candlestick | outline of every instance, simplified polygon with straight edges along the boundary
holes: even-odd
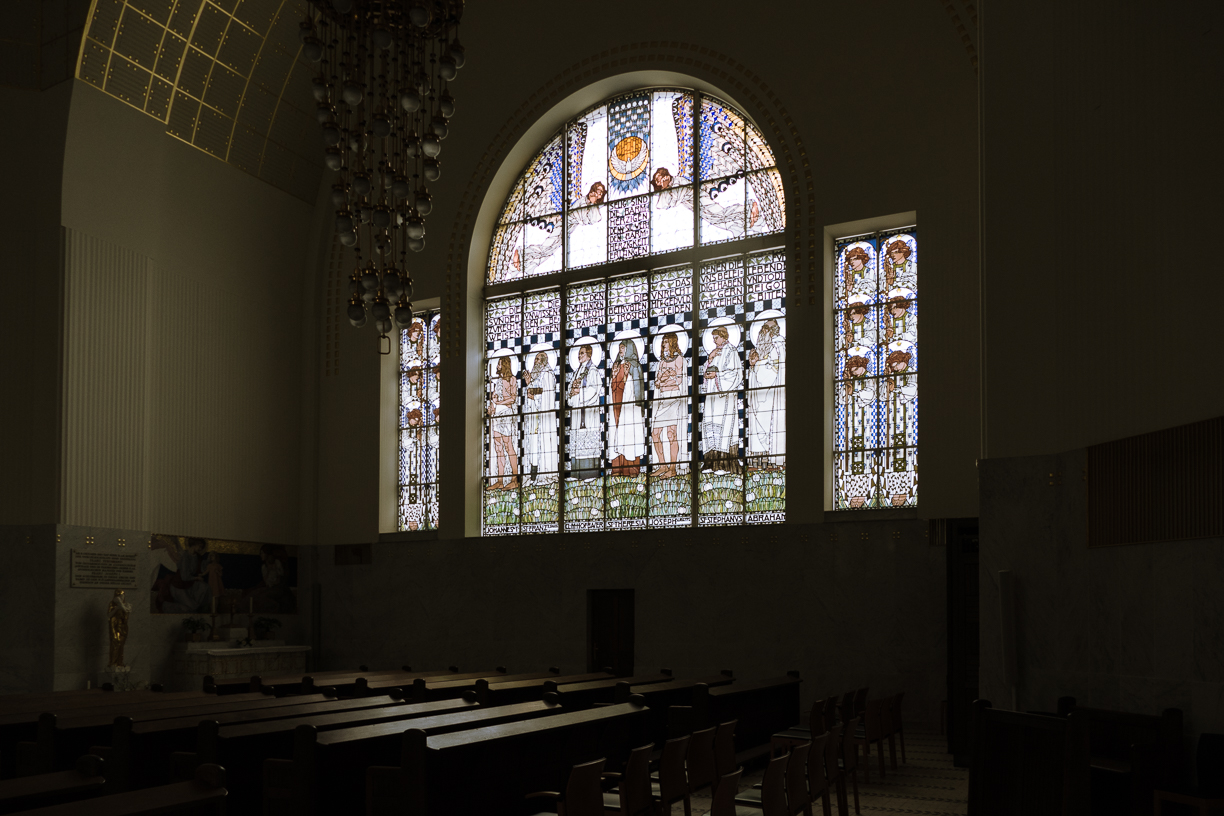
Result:
[[[216,614],[210,615],[211,621],[211,629],[209,639],[209,641],[219,641],[220,638],[216,630]]]

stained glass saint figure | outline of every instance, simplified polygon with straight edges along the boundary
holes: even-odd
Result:
[[[602,449],[602,440],[599,404],[602,391],[602,380],[597,361],[593,360],[593,349],[599,348],[590,342],[576,347],[576,363],[568,391],[568,402],[572,410],[571,440],[573,447],[573,475],[580,479],[594,478],[598,476]]]

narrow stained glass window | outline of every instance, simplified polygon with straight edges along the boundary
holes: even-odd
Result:
[[[440,315],[436,310],[416,314],[409,328],[400,333],[399,395],[398,526],[399,531],[438,529],[438,497],[440,394]]]
[[[834,420],[834,509],[857,509],[917,506],[918,359],[917,242],[914,228],[843,239],[835,244],[834,308],[835,349]]]
[[[786,202],[773,154],[760,133],[741,113],[717,99],[682,89],[644,89],[616,97],[577,116],[535,156],[514,187],[492,237],[487,282],[502,285],[486,303],[485,459],[482,514],[484,535],[780,522],[785,519],[785,256],[781,248]],[[541,277],[517,293],[508,293],[504,283]]]

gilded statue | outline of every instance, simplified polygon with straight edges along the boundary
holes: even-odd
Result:
[[[116,589],[108,608],[109,627],[110,667],[121,667],[125,666],[123,655],[129,629],[129,616],[132,609],[131,605],[126,602],[123,589]]]

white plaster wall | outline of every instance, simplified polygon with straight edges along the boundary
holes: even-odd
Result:
[[[61,520],[67,524],[143,529],[185,535],[296,544],[300,537],[303,359],[314,354],[303,346],[303,284],[313,270],[306,262],[313,210],[302,202],[167,135],[160,123],[82,83],[75,82],[64,160],[63,222],[67,238],[63,385],[62,460],[66,475]]]
[[[1219,287],[1217,264],[1196,252],[1215,243],[1224,209],[1219,192],[1224,183],[1224,166],[1210,158],[1218,153],[1220,116],[1214,100],[1224,68],[1224,52],[1210,37],[1224,26],[1224,4],[1203,0],[1166,4],[1094,0],[1072,3],[1038,0],[1026,3],[983,3],[983,243],[987,456],[994,458],[1054,453],[1224,414],[1224,381],[1214,376],[1194,377],[1186,350],[1217,345],[1219,309],[1196,298]]]

